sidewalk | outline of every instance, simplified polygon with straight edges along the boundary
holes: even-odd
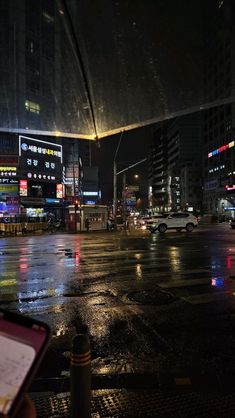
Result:
[[[142,375],[128,374],[108,376],[92,376],[92,418],[144,417],[159,418],[222,418],[235,417],[235,377],[233,373],[225,375],[221,373],[220,375],[214,371],[202,375],[195,371],[190,373],[164,373],[160,375]],[[32,386],[33,392],[29,393],[35,404],[39,418],[69,417],[70,400],[69,389],[69,379],[52,379],[47,385],[40,380]],[[49,390],[53,388],[61,390]],[[43,385],[45,390],[41,391]]]
[[[222,418],[235,417],[235,390],[228,393],[218,392],[209,393],[199,392],[195,392],[188,390],[183,391],[163,392],[155,390],[140,390],[136,391],[124,389],[104,389],[92,391],[92,418],[112,418],[131,417],[135,418],[139,417],[144,418],[148,417],[165,418]],[[52,394],[54,393],[48,393],[29,394],[35,403],[38,417],[43,418],[49,418],[69,417],[70,398],[68,393]]]

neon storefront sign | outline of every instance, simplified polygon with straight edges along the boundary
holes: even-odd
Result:
[[[26,156],[30,158],[33,154],[36,156],[49,157],[47,156],[53,157],[59,159],[62,164],[62,145],[56,144],[57,143],[52,143],[20,135],[19,138],[19,155],[20,157],[25,155]]]
[[[19,193],[20,196],[27,196],[28,192],[28,181],[26,180],[20,180],[20,184]]]
[[[225,189],[229,191],[234,190],[235,190],[235,185],[225,185]]]
[[[223,145],[217,149],[209,153],[208,154],[208,158],[210,158],[225,151],[226,150],[231,148],[234,147],[235,143],[235,141],[231,141],[230,143]]]

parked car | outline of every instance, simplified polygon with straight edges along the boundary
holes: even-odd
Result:
[[[193,215],[187,212],[173,212],[165,216],[164,215],[155,219],[153,223],[148,225],[147,228],[151,233],[158,231],[162,233],[166,232],[167,229],[176,229],[179,233],[182,229],[186,229],[187,232],[191,232],[198,225],[198,221],[196,217]]]
[[[233,229],[235,229],[235,219],[231,219],[230,222],[230,227]]]

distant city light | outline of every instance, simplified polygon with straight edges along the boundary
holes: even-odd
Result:
[[[98,192],[94,191],[83,191],[83,196],[98,196]]]

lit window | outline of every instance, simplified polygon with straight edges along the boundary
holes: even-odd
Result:
[[[37,103],[27,100],[25,102],[25,107],[27,111],[38,114],[40,113],[40,105]]]
[[[43,12],[43,16],[44,20],[48,23],[53,23],[54,22],[54,18],[52,16],[45,12]]]

